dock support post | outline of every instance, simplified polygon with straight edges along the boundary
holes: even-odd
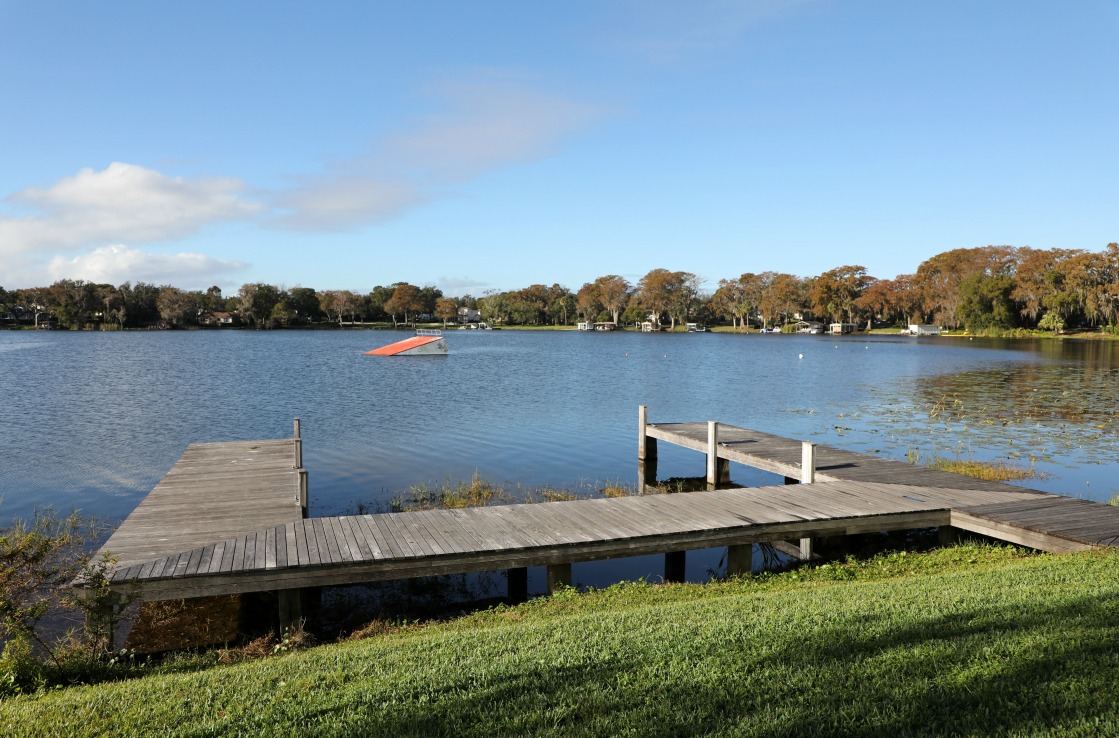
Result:
[[[664,572],[664,582],[682,582],[686,580],[686,551],[671,551],[665,553]]]
[[[507,572],[508,586],[508,598],[511,602],[518,603],[525,602],[528,598],[528,569],[524,567],[509,568]]]
[[[572,582],[571,563],[563,563],[561,564],[553,564],[547,566],[547,590],[549,595],[554,594],[561,586],[570,586]]]
[[[753,553],[753,544],[728,545],[727,564],[727,576],[744,576],[752,573]]]
[[[960,540],[959,529],[948,525],[943,525],[938,528],[938,545],[941,547],[950,547],[958,544]]]
[[[289,632],[302,626],[303,616],[302,617],[301,589],[286,589],[277,592],[280,632],[282,637],[285,631]]]
[[[293,422],[294,428],[293,440],[294,454],[294,462],[293,467],[296,469],[302,469],[302,458],[301,424],[299,418],[295,418]]]
[[[299,479],[298,499],[301,509],[303,518],[306,518],[308,513],[308,507],[309,489],[308,470],[301,468],[297,470]]]
[[[639,405],[639,437],[638,460],[638,495],[646,495],[646,486],[656,486],[657,468],[657,439],[647,437],[647,426],[648,408],[644,405]]]
[[[708,421],[707,466],[706,482],[708,490],[714,490],[720,485],[729,483],[729,461],[718,457],[718,423],[714,421]]]
[[[810,484],[814,483],[815,477],[815,444],[807,441],[802,443],[801,484]],[[800,541],[800,552],[802,561],[811,559],[813,552],[813,542],[811,538],[802,538]]]

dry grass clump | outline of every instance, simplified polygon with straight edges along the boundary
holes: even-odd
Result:
[[[995,461],[990,462],[971,460],[954,460],[939,458],[935,458],[924,465],[928,468],[950,472],[984,480],[1002,482],[1029,479],[1043,479],[1048,476],[1044,473],[1032,467],[1026,467]]]

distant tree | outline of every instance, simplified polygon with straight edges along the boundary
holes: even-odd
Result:
[[[772,279],[762,299],[768,303],[766,311],[779,317],[783,323],[790,323],[795,316],[802,313],[806,310],[808,303],[807,295],[808,287],[806,280],[790,274],[779,273]]]
[[[282,296],[280,290],[275,286],[264,283],[246,283],[240,288],[239,293],[240,302],[239,311],[243,318],[250,319],[256,328],[267,328],[271,326],[272,311],[281,300]]]
[[[458,306],[453,298],[440,297],[436,301],[434,315],[443,321],[444,328],[447,328],[447,321],[457,318]]]
[[[91,320],[94,313],[99,311],[100,303],[94,285],[82,280],[63,279],[55,282],[47,289],[47,296],[51,308],[61,325],[75,329],[83,329]]]
[[[963,280],[960,285],[959,296],[958,318],[970,332],[976,332],[989,329],[1008,329],[1016,326],[1018,311],[1011,295],[1014,288],[1013,278],[1008,274],[999,274],[988,276],[981,273],[977,273]]]
[[[911,275],[900,275],[892,280],[876,280],[868,284],[862,295],[856,301],[856,306],[867,313],[872,320],[875,315],[892,323],[902,322],[906,324],[914,322],[913,317],[918,311],[918,303],[910,284]]]
[[[682,271],[672,272],[662,268],[650,270],[639,282],[635,294],[639,302],[648,312],[653,321],[659,326],[662,316],[668,315],[670,326],[674,330],[677,321],[682,318],[686,319],[689,310],[697,294],[698,280],[694,274]]]
[[[647,315],[647,312],[639,300],[636,296],[632,296],[621,316],[621,320],[626,324],[638,324],[644,321]]]
[[[868,276],[864,267],[855,265],[839,267],[825,272],[815,279],[809,292],[812,309],[817,316],[827,316],[832,320],[840,322],[856,322],[857,302],[863,291],[873,278]]]
[[[101,285],[97,287],[98,298],[101,304],[101,310],[104,320],[115,324],[123,330],[127,316],[127,311],[124,297],[119,289],[111,285]]]
[[[397,323],[397,315],[403,315],[405,325],[410,322],[409,317],[423,310],[424,306],[424,298],[421,290],[417,287],[408,283],[402,282],[394,285],[392,296],[384,305],[384,309],[392,318],[395,327]]]
[[[222,295],[222,291],[219,286],[215,285],[208,288],[200,301],[199,307],[205,311],[212,312],[225,311],[225,301]]]
[[[437,300],[443,297],[442,290],[436,287],[428,285],[420,288],[420,308],[415,312],[433,315],[434,313]]]
[[[594,283],[585,283],[575,296],[576,310],[586,321],[591,322],[595,321],[599,313],[604,309],[600,297],[600,290],[598,285]]]
[[[319,305],[321,313],[325,315],[328,321],[337,322],[341,322],[342,313],[338,291],[332,290],[329,290],[318,293]]]
[[[575,297],[568,288],[554,285],[550,290],[550,301],[547,310],[553,324],[568,325],[572,316],[576,315]]]
[[[604,308],[610,312],[614,323],[618,324],[621,313],[627,305],[633,290],[629,282],[619,275],[606,275],[595,280],[594,284],[598,292],[598,300]]]
[[[182,326],[197,324],[198,306],[198,301],[196,293],[186,292],[176,287],[165,285],[160,288],[157,304],[162,319],[167,325]]]
[[[392,286],[375,286],[367,296],[366,301],[368,317],[372,320],[382,320],[388,317],[388,314],[384,307],[386,302],[391,299],[394,289]]]
[[[710,309],[717,318],[727,319],[731,320],[733,328],[738,329],[738,316],[737,307],[741,301],[741,288],[738,280],[726,279],[721,279],[717,288],[710,301]]]
[[[1055,313],[1050,312],[1043,315],[1038,323],[1038,327],[1044,330],[1049,330],[1055,333],[1061,333],[1065,326],[1063,319]]]
[[[364,314],[365,304],[365,300],[350,290],[342,290],[337,292],[338,308],[342,316],[348,318],[348,322],[353,323],[357,322],[357,317]]]
[[[297,322],[314,322],[319,320],[323,314],[320,305],[319,296],[315,289],[299,286],[287,290],[287,298],[285,308],[292,314],[289,320]]]
[[[956,327],[961,324],[959,316],[960,288],[963,281],[976,274],[988,276],[1012,273],[1014,264],[1014,248],[1006,246],[988,246],[969,249],[956,249],[938,254],[921,263],[911,281],[912,288],[919,297],[923,323],[930,317],[934,323]]]
[[[509,303],[508,294],[495,290],[487,290],[482,297],[478,299],[478,310],[485,321],[495,325],[505,322],[509,313]]]

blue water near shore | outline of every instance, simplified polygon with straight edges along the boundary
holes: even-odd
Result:
[[[713,420],[904,460],[910,455],[1006,460],[1045,471],[1051,477],[1023,485],[1102,501],[1119,491],[1116,408],[1119,391],[1119,345],[1113,342],[1024,341],[763,335],[447,331],[448,357],[365,357],[362,351],[399,339],[401,332],[354,331],[61,332],[0,332],[0,414],[5,440],[0,462],[0,519],[26,516],[42,505],[80,510],[111,522],[125,517],[192,442],[290,437],[293,417],[301,419],[314,516],[354,511],[358,503],[383,504],[413,483],[468,480],[474,474],[509,487],[587,489],[615,482],[636,483],[637,405],[649,405],[651,422]],[[660,477],[703,475],[704,458],[694,452],[666,447],[660,455]],[[733,481],[751,485],[779,482],[765,473],[732,466]],[[711,563],[697,559],[689,578]]]

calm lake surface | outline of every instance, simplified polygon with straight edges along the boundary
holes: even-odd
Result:
[[[0,461],[0,520],[29,515],[42,504],[116,521],[127,515],[192,442],[291,437],[293,417],[301,418],[313,516],[353,512],[358,504],[383,505],[413,484],[469,480],[474,473],[512,489],[548,486],[585,492],[608,483],[636,484],[637,405],[649,405],[651,422],[713,420],[904,460],[909,456],[1003,460],[1045,471],[1050,477],[1023,485],[1103,501],[1119,491],[1119,343],[1099,341],[1023,341],[762,335],[598,333],[539,331],[447,331],[450,356],[415,358],[364,357],[361,352],[406,336],[404,332],[346,331],[0,332],[0,411],[6,443]],[[661,449],[660,477],[703,475],[704,457],[694,452],[668,447]],[[770,475],[731,465],[732,480],[749,485],[780,482]],[[703,577],[703,557],[689,564],[689,577]]]

